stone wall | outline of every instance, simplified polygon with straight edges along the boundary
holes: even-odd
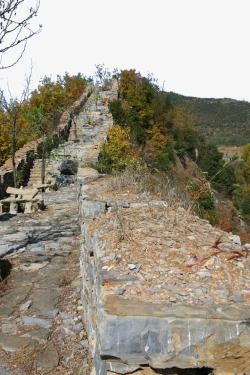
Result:
[[[39,138],[38,140],[32,141],[26,144],[20,149],[16,153],[16,161],[17,175],[21,177],[21,180],[24,186],[28,181],[30,171],[33,165],[34,159],[41,157],[41,153],[43,140]],[[72,121],[72,115],[77,115],[91,93],[91,89],[88,89],[86,93],[85,91],[80,98],[74,102],[72,106],[65,111],[62,115],[58,127],[58,131],[54,133],[53,137],[52,148],[56,148],[62,141],[66,141],[68,138],[71,125]],[[0,169],[0,200],[5,196],[5,192],[8,186],[13,186],[12,162],[9,158]]]
[[[181,374],[183,369],[191,369],[193,373],[206,374],[209,370],[215,374],[250,374],[250,329],[249,325],[250,305],[247,297],[234,296],[235,300],[224,293],[223,287],[236,288],[243,295],[249,287],[250,282],[247,276],[246,269],[249,265],[249,258],[232,264],[225,259],[217,262],[214,256],[206,258],[207,266],[190,269],[183,267],[182,272],[167,262],[164,269],[164,251],[156,257],[144,252],[151,240],[164,242],[164,230],[158,233],[154,218],[161,212],[166,216],[167,202],[159,201],[143,201],[140,197],[136,203],[123,198],[114,190],[105,195],[105,177],[90,169],[84,169],[78,177],[78,191],[82,238],[81,246],[82,300],[84,308],[84,318],[88,333],[90,351],[92,355],[96,374],[101,375],[111,372],[117,374],[131,373],[137,370],[139,374],[154,374],[158,371],[177,370],[173,374]],[[215,303],[205,297],[202,303],[201,292],[205,282],[213,294],[215,286],[208,278],[218,271],[219,267],[223,268],[220,278],[223,293]],[[217,230],[201,219],[190,216],[188,223],[190,229],[197,222],[197,233],[204,233],[205,240],[208,232],[213,242]],[[242,271],[245,267],[245,286],[229,285],[229,272],[235,283],[241,283]],[[229,243],[235,251],[240,251],[228,234],[221,232],[224,236],[223,244]],[[201,287],[194,286],[192,273],[197,273],[201,279]],[[188,247],[189,238],[183,235],[183,226],[178,229],[183,242]],[[138,240],[136,236],[142,229],[144,240],[137,248]],[[193,298],[197,298],[197,303],[188,303],[188,293]],[[178,290],[179,272],[183,280],[182,288]],[[179,209],[178,215],[179,221],[185,213]],[[170,219],[173,213],[170,209],[165,222]],[[168,241],[171,252],[174,245]],[[152,268],[147,268],[147,258]],[[134,232],[129,228],[135,223]],[[179,256],[176,250],[175,264]],[[110,193],[117,197],[110,199]],[[141,217],[146,219],[140,224]],[[166,281],[167,285],[162,282],[161,278]],[[153,252],[153,244],[149,251]],[[212,266],[212,261],[218,264]],[[238,274],[234,276],[235,269]]]

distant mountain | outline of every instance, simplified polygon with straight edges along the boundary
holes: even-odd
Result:
[[[208,140],[212,143],[217,145],[238,146],[248,143],[250,143],[250,103],[245,101],[240,101],[226,98],[222,99],[189,97],[170,92],[169,93],[170,99],[173,104],[179,106],[184,106],[197,117],[199,127]]]

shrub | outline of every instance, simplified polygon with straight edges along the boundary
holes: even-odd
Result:
[[[103,146],[100,153],[98,162],[96,167],[100,171],[106,173],[111,173],[123,171],[127,166],[132,165],[136,165],[139,161],[138,155],[132,144],[129,133],[129,130],[118,125],[116,125],[110,129],[108,135],[107,140]]]
[[[204,145],[199,151],[198,165],[202,170],[207,172],[210,179],[215,189],[228,195],[231,196],[234,188],[234,184],[236,183],[236,179],[233,167],[227,163],[223,159],[223,154],[218,151],[217,146],[213,145]]]
[[[233,199],[234,203],[241,213],[246,219],[250,219],[250,184],[244,184],[246,185],[239,186],[234,192]]]

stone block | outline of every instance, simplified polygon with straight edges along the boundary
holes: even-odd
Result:
[[[81,203],[81,214],[83,218],[93,218],[101,214],[104,214],[106,211],[106,202],[94,201],[87,200],[83,200]]]
[[[18,204],[15,202],[10,202],[10,206],[9,213],[15,215],[17,214],[18,210]]]

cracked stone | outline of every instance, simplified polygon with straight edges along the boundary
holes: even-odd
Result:
[[[9,352],[15,352],[20,350],[28,346],[32,346],[34,345],[34,341],[29,338],[15,336],[11,336],[3,334],[0,333],[0,346],[4,351]]]
[[[38,371],[50,371],[57,367],[59,362],[59,356],[57,351],[55,347],[52,343],[49,343],[45,350],[39,353],[35,361],[35,365],[36,365]]]
[[[48,320],[34,317],[24,316],[22,317],[21,318],[21,323],[22,321],[23,325],[32,326],[38,326],[42,328],[50,328],[52,326],[52,322]]]

